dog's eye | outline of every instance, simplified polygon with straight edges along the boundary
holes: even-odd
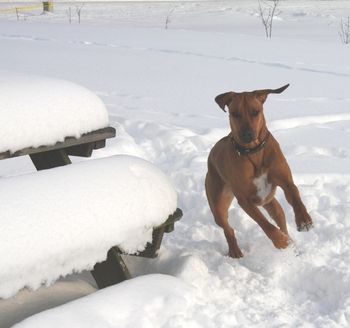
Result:
[[[259,115],[259,111],[253,111],[252,113],[252,117],[253,116],[255,117]]]
[[[230,113],[231,116],[235,118],[240,118],[241,116],[242,115],[238,112],[237,112]]]

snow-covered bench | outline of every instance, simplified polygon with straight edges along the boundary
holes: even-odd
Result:
[[[83,87],[67,81],[33,76],[28,76],[0,74],[0,159],[3,159],[25,155],[29,155],[36,168],[40,170],[70,164],[69,155],[90,157],[93,150],[104,147],[106,138],[115,137],[115,129],[109,126],[108,113],[102,101],[95,94]]]
[[[1,211],[0,222],[0,238],[1,242],[0,253],[1,264],[0,269],[0,298],[9,298],[23,288],[37,289],[43,284],[49,285],[59,277],[84,270],[92,270],[96,263],[105,261],[107,252],[111,249],[107,264],[93,272],[99,287],[104,287],[119,281],[118,270],[123,271],[124,262],[114,260],[120,255],[116,247],[129,255],[144,251],[147,243],[151,243],[154,227],[164,231],[165,219],[176,210],[177,196],[169,180],[161,171],[151,164],[139,158],[123,155],[117,155],[109,158],[93,160],[25,175],[0,179],[0,207]]]
[[[171,232],[175,223],[182,215],[181,210],[176,209],[176,193],[166,177],[152,165],[140,159],[126,156],[118,156],[71,165],[69,155],[90,156],[93,149],[105,146],[105,140],[115,136],[115,129],[109,126],[107,110],[101,100],[87,89],[66,81],[37,77],[16,76],[1,74],[0,82],[0,160],[28,154],[38,170],[57,168],[22,176],[0,179],[0,242],[0,298],[10,297],[26,286],[34,290],[43,284],[49,285],[60,276],[87,269],[91,270],[100,289],[131,277],[121,257],[121,253],[151,257],[156,257],[164,232]]]

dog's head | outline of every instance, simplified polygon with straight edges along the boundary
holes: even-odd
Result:
[[[226,112],[225,107],[228,106],[231,131],[234,138],[239,144],[248,144],[256,140],[257,140],[265,125],[265,120],[263,112],[263,105],[267,97],[270,93],[274,93],[278,94],[284,91],[289,85],[288,84],[278,89],[273,89],[257,90],[250,92],[241,92],[243,93],[229,92],[218,95],[215,100],[222,110]]]

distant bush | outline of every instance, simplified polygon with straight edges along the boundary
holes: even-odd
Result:
[[[265,29],[266,37],[271,38],[272,34],[273,19],[275,15],[277,7],[279,4],[280,0],[258,0],[259,6],[259,14],[261,18],[263,25]]]
[[[347,44],[349,44],[350,42],[350,16],[348,16],[346,20],[343,20],[343,18],[341,18],[340,26],[340,30],[339,33],[342,43]]]

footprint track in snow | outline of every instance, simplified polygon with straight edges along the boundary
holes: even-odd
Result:
[[[188,56],[192,56],[200,58],[218,60],[230,62],[239,62],[283,69],[301,71],[314,74],[323,74],[342,77],[350,77],[350,74],[324,69],[319,69],[307,67],[302,67],[292,66],[284,63],[276,62],[268,62],[252,59],[248,59],[240,57],[232,57],[212,55],[198,52],[175,49],[156,48],[136,46],[129,46],[120,44],[99,42],[87,40],[74,40],[72,41],[65,41],[71,44],[76,44],[85,46],[106,47],[124,49],[134,51],[153,52]],[[31,41],[59,42],[59,40],[50,38],[46,38],[22,35],[5,34],[1,34],[1,38],[6,39],[19,39]]]

